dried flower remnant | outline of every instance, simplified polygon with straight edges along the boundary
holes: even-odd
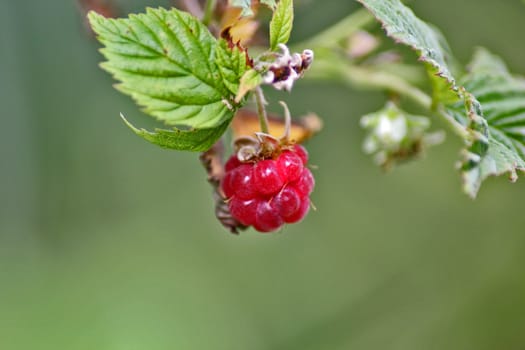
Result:
[[[278,46],[281,52],[276,54],[276,57],[274,61],[268,65],[268,62],[260,61],[256,70],[262,71],[267,70],[263,75],[262,83],[271,85],[278,90],[292,91],[291,90],[296,80],[302,77],[304,71],[308,69],[313,61],[314,57],[313,51],[308,49],[304,50],[301,54],[298,53],[290,54],[289,48],[283,44],[279,44]]]

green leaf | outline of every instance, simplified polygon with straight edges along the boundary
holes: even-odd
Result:
[[[525,171],[525,80],[511,76],[502,60],[483,49],[478,49],[470,66],[470,72],[461,81],[465,91],[465,102],[468,118],[468,129],[472,136],[467,148],[462,152],[461,169],[464,189],[471,197],[475,197],[483,181],[489,176],[497,176],[508,172],[512,181],[517,179],[516,170]],[[450,109],[457,110],[458,105],[453,105]]]
[[[273,15],[272,19],[270,23],[270,50],[276,50],[279,43],[286,44],[288,41],[292,30],[294,13],[293,12],[293,0],[280,0]]]
[[[222,80],[226,87],[233,96],[237,95],[241,78],[248,68],[247,63],[248,58],[246,51],[241,49],[237,46],[230,48],[225,40],[221,39],[218,43],[217,48],[217,62]]]
[[[418,54],[420,60],[424,62],[432,81],[434,101],[434,108],[440,109],[439,105],[444,105],[447,114],[455,120],[460,134],[466,138],[467,147],[462,152],[460,167],[464,184],[462,189],[472,197],[476,196],[483,180],[490,176],[497,176],[508,172],[512,181],[517,179],[517,170],[525,171],[525,83],[523,79],[513,77],[500,59],[484,50],[478,50],[470,66],[470,72],[458,83],[454,77],[451,68],[454,64],[448,45],[441,34],[434,28],[417,18],[411,10],[406,7],[398,0],[359,0],[382,24],[388,35],[398,42],[412,47]]]
[[[101,43],[105,46],[101,51],[107,60],[101,66],[121,82],[116,88],[131,96],[149,114],[170,125],[183,125],[196,128],[212,128],[232,119],[235,105],[233,99],[234,93],[230,90],[232,82],[223,80],[224,75],[216,61],[217,42],[205,26],[190,14],[174,9],[170,10],[149,8],[145,14],[131,15],[126,19],[108,19],[94,12],[90,12],[88,16],[91,25]],[[223,56],[220,65],[225,65]]]
[[[252,9],[251,8],[251,0],[229,0],[229,5],[233,7],[237,7],[242,9],[241,16],[242,17],[253,16],[254,14]]]
[[[161,147],[175,150],[196,151],[200,152],[208,150],[222,135],[225,131],[229,124],[229,121],[224,122],[216,128],[209,128],[185,130],[181,130],[174,128],[171,130],[161,129],[157,129],[153,132],[150,132],[144,129],[139,129],[134,126],[121,115],[122,118],[128,127],[132,129],[137,135],[152,143]]]
[[[260,85],[262,81],[262,77],[260,73],[254,69],[249,69],[251,70],[246,71],[242,77],[240,81],[240,86],[236,98],[235,97],[236,102],[241,101],[244,96],[250,91]]]
[[[388,36],[392,38],[397,42],[408,46],[416,51],[421,61],[424,62],[432,82],[434,94],[434,99],[436,102],[447,101],[457,101],[458,97],[457,88],[454,76],[451,71],[454,64],[449,47],[441,33],[434,27],[424,22],[415,16],[411,9],[402,4],[400,0],[358,0],[372,13],[383,26]]]

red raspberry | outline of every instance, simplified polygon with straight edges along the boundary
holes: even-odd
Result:
[[[254,177],[253,166],[250,164],[242,164],[229,173],[226,174],[231,174],[229,183],[224,189],[226,195],[226,190],[230,189],[234,192],[231,194],[242,199],[249,199],[254,198],[257,191],[255,185],[254,181]],[[231,187],[228,189],[228,185]]]
[[[293,150],[302,160],[304,165],[306,166],[308,162],[309,156],[307,150],[302,146],[298,144],[296,144],[295,146],[294,144]]]
[[[301,196],[309,196],[313,190],[313,189],[315,185],[315,181],[312,174],[308,168],[304,168],[299,179],[294,183],[292,184],[296,189]]]
[[[283,220],[280,216],[278,212],[274,210],[268,201],[261,201],[258,206],[255,218],[254,228],[261,232],[269,232],[274,231],[280,228],[283,224]]]
[[[297,192],[293,187],[286,186],[274,197],[271,204],[275,211],[277,211],[282,218],[286,218],[291,216],[297,212],[301,205],[301,198]]]
[[[257,197],[249,200],[243,200],[236,197],[232,197],[229,204],[230,213],[240,222],[244,225],[247,226],[253,225],[255,222],[257,208],[260,201]]]
[[[286,182],[292,182],[298,180],[303,170],[304,165],[302,160],[300,156],[294,152],[288,151],[284,151],[277,160],[277,164],[282,177]]]
[[[298,222],[304,218],[308,212],[310,208],[310,201],[308,197],[303,197],[299,208],[296,212],[289,216],[284,218],[285,223],[294,223]]]
[[[225,171],[228,172],[236,168],[242,164],[236,156],[233,156],[229,158],[225,165]]]
[[[282,187],[284,183],[283,179],[279,173],[277,163],[273,160],[269,159],[257,162],[254,168],[254,184],[257,192],[263,195],[269,195],[276,194]]]
[[[221,181],[221,187],[225,197],[227,198],[231,198],[235,193],[235,189],[232,185],[232,178],[234,174],[234,172],[229,171],[231,172],[226,172],[224,176]]]
[[[260,232],[269,232],[277,230],[285,223],[294,223],[303,219],[309,210],[310,204],[309,196],[314,188],[315,183],[311,171],[307,167],[308,155],[306,151],[301,145],[295,145],[289,150],[283,150],[276,159],[264,159],[251,163],[241,163],[234,154],[226,163],[226,172],[221,182],[221,188],[227,200],[230,213],[237,221],[246,226],[252,226]]]

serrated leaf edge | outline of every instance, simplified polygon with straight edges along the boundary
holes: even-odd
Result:
[[[169,125],[185,124],[194,127],[201,127],[203,128],[212,127],[220,124],[226,120],[231,120],[228,112],[234,105],[234,95],[229,90],[229,86],[223,80],[222,84],[210,83],[214,78],[209,76],[210,81],[203,80],[201,76],[190,71],[187,76],[191,76],[218,93],[217,100],[210,100],[207,104],[202,106],[190,104],[179,104],[173,101],[167,101],[178,105],[183,108],[195,109],[196,111],[182,117],[178,117],[174,119],[166,117],[163,111],[157,108],[153,108],[145,103],[143,99],[148,99],[155,100],[160,98],[153,95],[145,94],[139,91],[126,87],[122,79],[116,78],[120,71],[124,74],[124,71],[111,66],[111,62],[104,53],[108,46],[101,40],[105,47],[100,49],[106,60],[100,64],[102,68],[110,73],[118,82],[114,86],[119,90],[126,94],[131,96],[144,112]],[[118,19],[106,18],[94,11],[90,11],[87,16],[89,21],[97,35],[97,37],[101,37],[97,28],[102,28],[99,30],[112,32],[108,26],[109,24],[115,26]],[[215,116],[209,117],[202,116],[200,119],[194,119],[189,123],[186,121],[203,112],[201,111],[206,107],[212,108],[217,112]],[[151,8],[147,8],[146,13],[140,15],[156,15],[158,11],[169,14],[171,12],[161,8],[157,9]],[[210,55],[216,55],[216,46],[218,41],[210,35],[215,42],[211,45]],[[121,20],[134,21],[140,20],[139,15],[130,14],[127,18]],[[167,57],[165,52],[159,52],[155,50],[155,55],[171,61],[170,57]],[[214,69],[209,65],[216,64],[207,59],[206,63],[210,72],[220,69]],[[175,14],[180,22],[185,20],[178,9]],[[141,45],[140,41],[134,39],[133,43],[137,45]],[[116,29],[117,31],[116,36],[121,36],[120,31]],[[219,76],[221,72],[216,72]]]
[[[222,135],[230,122],[226,122],[215,128],[181,130],[174,127],[173,130],[159,129],[157,127],[153,133],[143,128],[137,128],[126,119],[122,113],[120,113],[120,117],[129,128],[137,135],[149,142],[162,148],[198,152],[203,152],[208,150]],[[204,130],[208,130],[212,132],[211,134],[213,137],[205,142],[196,142],[188,143],[188,146],[184,147],[171,147],[164,143],[160,143],[156,140],[159,136],[158,132],[173,133],[172,137],[183,135],[186,133],[201,132]]]

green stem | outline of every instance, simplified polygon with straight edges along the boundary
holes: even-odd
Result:
[[[306,48],[327,47],[331,47],[335,45],[340,41],[348,37],[354,33],[362,29],[375,22],[374,18],[366,9],[359,9],[328,28],[309,39],[303,42],[294,45],[294,48],[298,48],[302,49]]]
[[[260,86],[259,86],[254,89],[254,92],[257,108],[261,130],[261,132],[268,134],[269,133],[268,120],[267,113],[265,108],[266,102],[262,89]]]
[[[376,19],[365,9],[359,9],[335,24],[311,38],[294,46],[292,50],[307,47],[316,51],[321,51],[321,55],[329,53],[327,58],[317,58],[312,70],[305,76],[312,78],[329,78],[335,80],[340,80],[353,86],[393,91],[408,98],[423,108],[443,119],[457,135],[463,138],[469,137],[467,130],[440,106],[434,106],[431,97],[423,91],[412,85],[402,78],[387,72],[364,68],[349,64],[345,61],[337,58],[333,51],[341,41],[358,31],[374,23]]]
[[[291,130],[291,125],[292,121],[290,112],[285,102],[281,101],[279,102],[284,109],[284,127],[285,125],[284,135],[282,136],[282,140],[283,140],[287,143],[289,143],[290,136]]]
[[[384,72],[371,70],[354,66],[347,66],[343,72],[343,76],[348,83],[365,87],[379,88],[395,92],[405,96],[409,98],[416,103],[427,110],[431,110],[432,105],[432,101],[431,97],[421,90],[413,86],[400,77]]]
[[[415,103],[430,112],[438,116],[446,122],[452,130],[462,138],[466,138],[470,137],[464,126],[459,123],[440,106],[434,106],[431,97],[423,91],[407,82],[407,81],[396,75],[386,72],[361,67],[340,62],[321,59],[315,62],[315,68],[310,76],[314,78],[328,78],[342,81],[355,87],[392,91],[408,98]]]
[[[440,106],[434,106],[431,97],[421,90],[405,81],[405,80],[395,75],[389,73],[378,71],[374,71],[364,68],[353,66],[348,66],[344,71],[344,78],[349,82],[356,85],[383,89],[395,92],[408,98],[412,101],[430,112],[435,114],[445,121],[450,128],[459,136],[463,138],[470,137],[464,127],[451,116]]]
[[[455,133],[463,139],[468,141],[471,137],[471,135],[466,131],[468,130],[442,108],[443,107],[439,106],[433,110],[435,114],[436,114],[444,120]]]
[[[204,11],[204,15],[202,19],[202,23],[207,26],[210,24],[213,14],[214,8],[215,10],[217,0],[207,0],[206,3]]]

